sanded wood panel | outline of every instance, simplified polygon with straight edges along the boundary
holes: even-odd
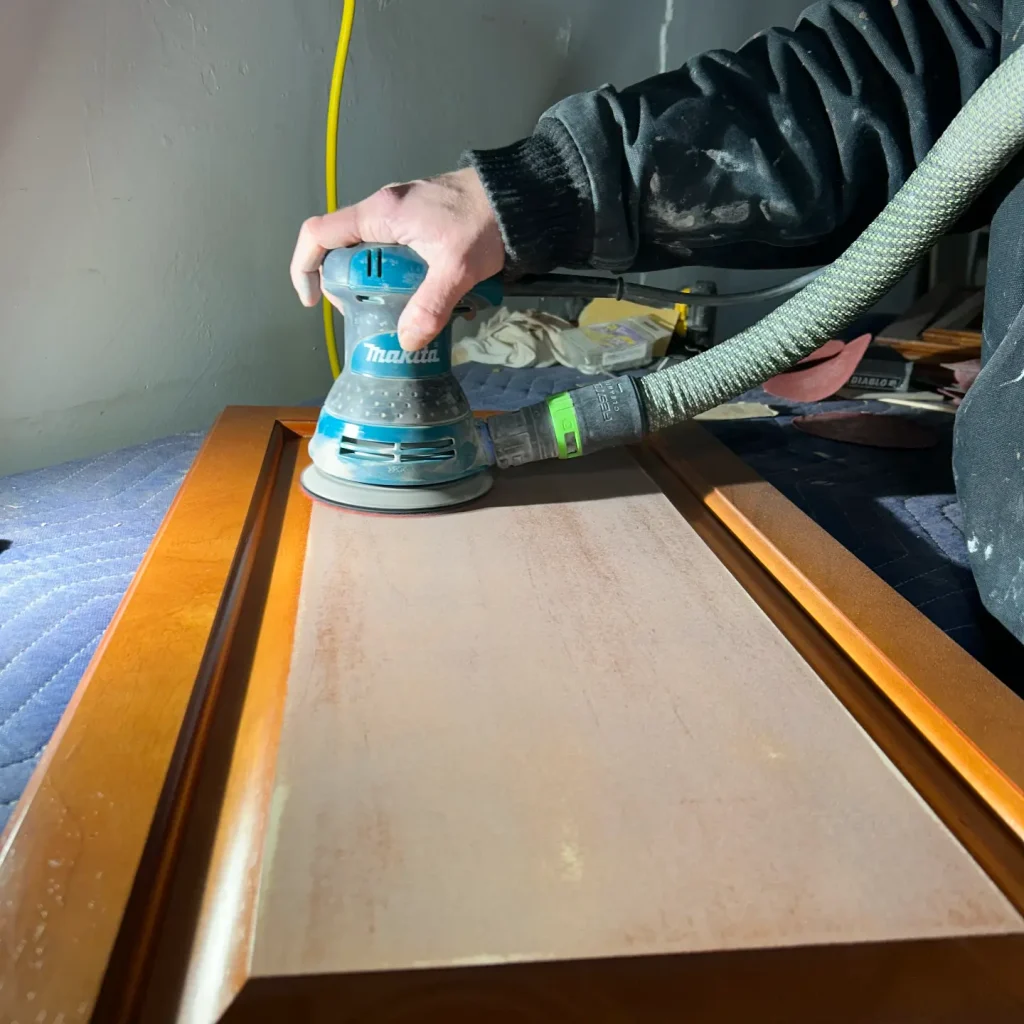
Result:
[[[400,518],[362,516],[317,506],[312,514],[252,959],[254,976],[929,937],[1022,931],[1020,916],[628,454],[612,453],[583,461],[506,473],[486,501],[458,515]]]

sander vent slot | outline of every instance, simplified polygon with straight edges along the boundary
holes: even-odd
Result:
[[[366,264],[366,277],[370,278],[374,277],[378,278],[382,278],[382,249],[378,248],[374,249],[367,249],[365,254]]]
[[[456,457],[455,439],[448,437],[429,441],[415,442],[383,442],[343,435],[339,445],[339,457],[368,461],[408,463],[437,462],[450,460]]]

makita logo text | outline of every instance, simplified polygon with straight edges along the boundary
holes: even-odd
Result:
[[[428,364],[440,362],[440,351],[435,348],[427,348],[412,352],[400,349],[385,349],[371,343],[364,343],[365,361],[372,363],[397,364]]]

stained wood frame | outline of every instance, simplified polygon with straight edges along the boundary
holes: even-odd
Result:
[[[759,1021],[818,1019],[826,1002],[829,1020],[918,1019],[1018,1020],[1024,1001],[1024,944],[1019,936],[787,949],[446,970],[365,976],[271,981],[249,979],[248,956],[310,506],[296,487],[317,413],[310,409],[230,408],[219,418],[164,521],[0,842],[0,1020],[135,1020],[362,1020],[379,1000],[449,991],[494,992],[521,985],[551,1010],[552,1020],[669,1020],[727,1020],[756,1010]],[[689,424],[633,452],[639,463],[905,775],[1019,910],[1024,904],[1024,703],[802,513],[699,427]]]

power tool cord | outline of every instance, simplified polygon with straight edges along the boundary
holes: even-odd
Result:
[[[338,209],[337,183],[337,155],[341,100],[344,76],[355,13],[356,0],[344,0],[329,95],[326,131],[325,162],[326,207],[328,214]],[[325,342],[333,378],[340,376],[341,368],[334,325],[334,309],[325,297],[322,302]]]
[[[768,300],[788,295],[805,287],[823,273],[820,268],[783,283],[762,289],[733,293],[706,295],[687,293],[629,282],[623,278],[561,274],[527,275],[504,285],[504,293],[508,296],[606,298],[631,301],[650,306],[669,308],[681,303],[691,306],[725,307]]]

